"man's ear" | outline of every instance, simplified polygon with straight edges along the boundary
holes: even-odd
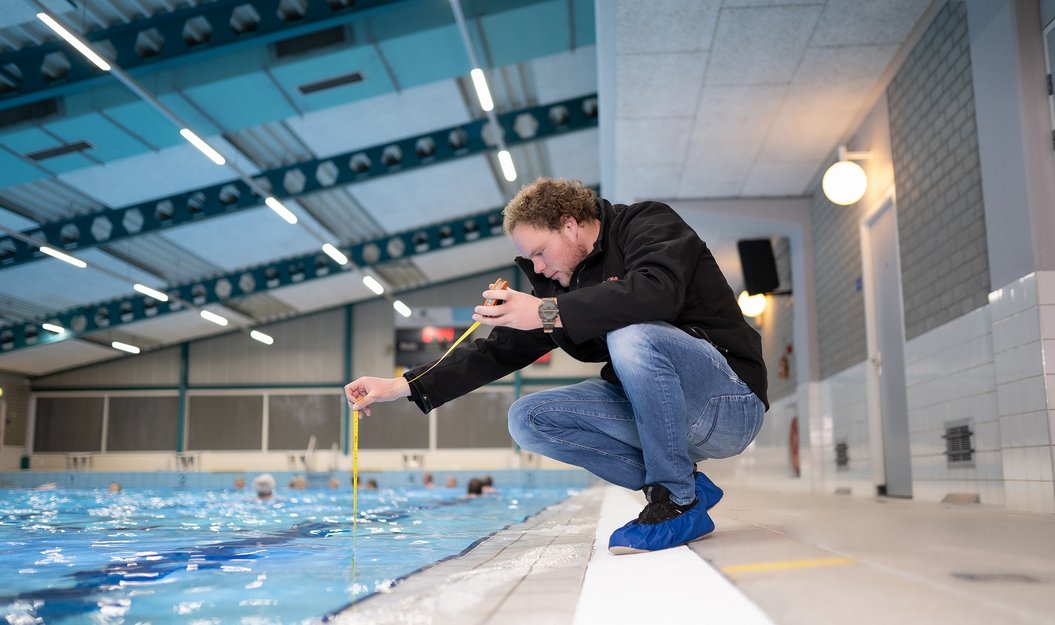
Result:
[[[577,230],[579,225],[575,219],[569,215],[564,215],[561,219],[562,230],[569,229],[570,227],[570,234],[574,234]]]

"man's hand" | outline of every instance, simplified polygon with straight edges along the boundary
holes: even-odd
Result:
[[[521,330],[529,330],[541,328],[542,324],[537,311],[542,300],[530,294],[516,291],[510,288],[501,290],[487,290],[482,293],[484,300],[494,298],[495,304],[490,306],[479,305],[474,308],[473,320],[486,324],[496,326],[503,326]]]
[[[371,415],[370,405],[375,402],[385,402],[411,395],[409,384],[404,377],[391,378],[360,377],[344,387],[346,398],[352,410],[363,410],[367,416]]]

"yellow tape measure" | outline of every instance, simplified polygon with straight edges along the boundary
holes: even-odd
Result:
[[[352,417],[353,487],[353,560],[352,564],[353,576],[353,586],[356,567],[356,551],[358,510],[357,506],[358,486],[358,432],[359,410],[352,410]],[[411,379],[408,383],[415,381],[429,372],[441,362],[462,342],[467,338],[480,326],[480,322],[474,322],[450,347],[434,364],[420,374]],[[492,286],[492,290],[505,290],[508,286],[508,282],[501,278],[497,278]],[[491,306],[495,304],[495,298],[488,298],[485,302],[485,306]],[[362,399],[357,397],[355,401]]]

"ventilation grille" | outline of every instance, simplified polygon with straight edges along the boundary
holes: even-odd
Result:
[[[48,159],[72,153],[76,153],[91,149],[93,145],[85,141],[78,141],[73,143],[65,144],[61,146],[47,149],[27,154],[26,157],[34,161],[39,162]]]
[[[945,422],[945,433],[943,437],[946,443],[945,453],[949,467],[956,467],[973,466],[973,451],[972,438],[973,432],[970,428],[970,423],[966,420]]]
[[[839,469],[848,469],[849,465],[848,443],[845,441],[840,441],[835,444],[836,466]]]
[[[280,59],[303,54],[316,50],[333,46],[344,44],[346,40],[345,30],[339,26],[283,40],[274,44],[276,58]]]
[[[0,111],[0,127],[4,127],[18,124],[29,121],[39,120],[57,114],[59,109],[57,98],[50,98],[50,99],[33,102],[26,104],[17,106]]]
[[[333,88],[340,86],[361,82],[364,76],[359,72],[351,73],[324,80],[299,86],[298,89],[304,95]]]

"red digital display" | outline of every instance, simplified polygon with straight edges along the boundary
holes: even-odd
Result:
[[[455,341],[455,329],[452,327],[437,327],[429,326],[421,329],[421,342],[425,344],[436,342],[445,342],[449,343]]]

